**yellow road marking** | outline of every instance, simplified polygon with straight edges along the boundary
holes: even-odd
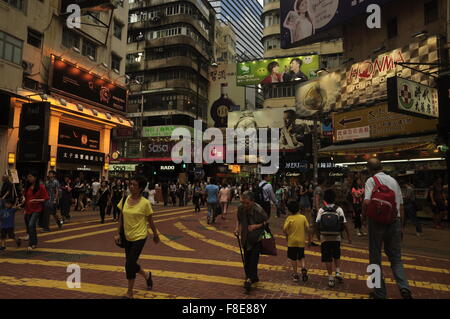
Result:
[[[175,242],[171,240],[164,235],[160,233],[159,235],[161,242],[162,243],[174,249],[182,251],[196,251],[193,249],[188,247],[181,244]]]
[[[38,278],[18,278],[10,276],[0,276],[0,284],[14,286],[18,286],[46,288],[80,292],[118,297],[124,296],[126,292],[126,288],[86,283],[82,282],[80,288],[68,288],[66,282],[64,281],[51,280]],[[190,297],[182,297],[163,293],[151,292],[143,290],[134,290],[134,297],[138,299],[197,299]]]
[[[443,269],[435,268],[404,264],[404,268],[410,268],[418,270],[429,271],[435,272],[450,273],[450,271]],[[208,229],[222,234],[228,237],[236,237],[231,232],[219,230],[216,227],[205,224],[205,222],[200,220],[199,222]],[[369,259],[355,258],[351,257],[341,256],[341,260],[367,264],[369,263]],[[316,256],[320,257],[322,253],[308,250],[304,250],[306,255]],[[277,244],[277,249],[287,251],[287,247],[283,246]],[[390,262],[383,262],[382,265],[385,266],[390,266]],[[402,255],[402,259],[407,260],[409,258],[404,258]],[[203,235],[198,234],[202,237]],[[348,246],[344,248],[349,248]]]
[[[218,266],[242,268],[242,262],[226,261],[221,260],[205,259],[192,258],[142,254],[140,256],[140,260],[162,261],[186,263],[204,265],[211,265]],[[109,257],[126,258],[124,253],[105,252],[101,251],[79,250],[60,249],[48,248],[39,248],[35,250],[41,252],[59,253],[72,254],[87,255]],[[412,287],[443,291],[450,291],[450,285],[435,283],[416,281],[409,280],[409,285]],[[259,264],[258,269],[269,271],[287,272],[291,270],[290,266],[271,265],[265,264]],[[346,272],[342,272],[344,279],[349,279],[365,281],[367,280],[367,276]],[[307,273],[315,275],[328,277],[328,272],[325,270],[309,268]],[[385,277],[385,283],[395,285],[396,283],[394,279]],[[17,249],[20,251],[25,251],[25,249]],[[3,261],[0,257],[0,263]]]
[[[183,232],[194,238],[214,246],[220,247],[233,252],[240,254],[240,250],[235,246],[227,244],[211,239],[209,239],[204,236],[203,235],[188,229],[180,222],[178,222],[174,224],[174,226]]]
[[[58,238],[56,239],[45,241],[47,243],[56,243],[70,240],[75,239],[88,237],[106,233],[111,232],[117,231],[117,227],[113,228],[104,230],[86,233],[70,236]],[[155,220],[155,223],[172,220],[181,218],[178,216],[174,217],[165,219],[161,219]],[[183,214],[186,212],[181,212],[178,214]]]
[[[276,292],[283,292],[293,294],[306,294],[331,299],[363,299],[367,297],[365,295],[359,294],[336,292],[299,286],[293,286],[282,284],[267,282],[259,282],[254,286],[264,290],[268,290]],[[242,286],[242,279],[221,276],[217,276],[198,274],[159,270],[152,270],[152,275],[158,277],[163,277],[213,283],[236,286]],[[71,262],[50,261],[23,259],[0,259],[0,262],[4,263],[36,265],[52,267],[67,267]],[[77,263],[81,269],[86,269],[102,271],[119,272],[124,272],[124,268],[120,266],[104,265],[81,263]]]

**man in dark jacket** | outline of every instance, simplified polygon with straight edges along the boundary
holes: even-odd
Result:
[[[259,239],[264,230],[268,217],[263,208],[255,202],[255,198],[253,192],[246,191],[241,196],[241,204],[238,208],[236,229],[235,230],[235,234],[240,236],[241,243],[244,250],[244,258],[246,278],[244,285],[244,287],[248,292],[251,288],[251,285],[259,281],[257,270],[261,248],[261,243]]]

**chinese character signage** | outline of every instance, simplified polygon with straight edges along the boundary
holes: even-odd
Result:
[[[339,141],[354,140],[368,138],[378,138],[394,136],[405,136],[420,133],[436,132],[437,120],[423,119],[402,114],[389,112],[387,103],[348,112],[333,114],[334,142]]]
[[[389,111],[408,114],[414,116],[435,119],[439,117],[438,90],[425,85],[398,77],[389,78],[388,81]]]
[[[124,88],[107,81],[96,75],[81,69],[65,61],[55,58],[52,64],[52,70],[50,76],[50,86],[52,90],[57,92],[79,100],[84,100],[88,103],[117,112],[126,112],[127,90]]]
[[[105,162],[105,154],[97,152],[87,151],[76,149],[62,147],[58,147],[57,154],[57,163],[68,163],[84,165],[98,166],[102,166]]]
[[[95,131],[82,128],[62,123],[60,123],[59,127],[59,131],[58,144],[83,148],[94,150],[99,150],[100,145],[100,132]]]
[[[310,55],[308,56],[302,56],[274,59],[253,61],[238,63],[237,66],[237,85],[242,86],[263,84],[261,85],[266,85],[283,82],[296,82],[307,81],[312,78],[316,77],[316,73],[319,68],[319,55]]]

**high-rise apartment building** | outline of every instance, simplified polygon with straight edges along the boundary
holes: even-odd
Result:
[[[148,175],[167,168],[167,162],[171,162],[170,150],[173,144],[169,139],[174,128],[183,126],[192,131],[195,119],[202,120],[206,127],[208,95],[208,70],[214,59],[214,39],[215,11],[207,0],[166,1],[162,0],[150,1],[129,0],[128,35],[128,53],[126,59],[126,72],[129,77],[130,90],[128,110],[128,116],[135,124],[135,130],[132,137],[117,136],[118,146],[123,161],[129,163],[139,163]],[[165,176],[172,174],[177,177],[182,165],[171,166],[172,170],[165,170]]]
[[[261,21],[261,15],[263,12],[263,8],[258,0],[209,0],[216,12],[217,19],[233,27],[237,37],[236,47],[238,59],[245,60],[256,59],[262,57],[263,53],[263,47],[261,43],[262,33],[263,27]]]
[[[108,162],[111,151],[111,134],[115,127],[131,127],[131,123],[125,119],[127,98],[127,91],[125,87],[126,25],[128,14],[128,3],[121,1],[95,1],[95,5],[91,5],[91,1],[81,1],[81,25],[70,24],[75,21],[66,12],[67,6],[76,1],[66,0],[53,0],[39,1],[23,0],[17,1],[5,0],[0,3],[0,173],[15,172],[21,177],[30,170],[35,170],[43,179],[49,169],[56,170],[59,176],[67,175],[73,177],[82,175],[86,178],[99,178],[108,174]]]

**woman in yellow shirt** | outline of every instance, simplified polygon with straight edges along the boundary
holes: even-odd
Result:
[[[147,283],[148,289],[152,289],[153,285],[151,272],[146,272],[137,262],[147,239],[148,228],[147,230],[147,220],[153,232],[153,240],[155,244],[160,243],[159,235],[152,218],[153,212],[150,202],[142,196],[142,194],[147,184],[146,178],[136,177],[131,180],[129,188],[131,194],[125,200],[125,204],[122,206],[123,199],[119,202],[118,207],[123,212],[123,219],[119,218],[119,224],[118,233],[115,237],[115,241],[120,241],[120,230],[123,224],[126,241],[125,245],[126,261],[125,267],[126,271],[126,276],[128,280],[128,290],[126,298],[133,299],[133,291],[136,275],[138,273],[143,276]]]

